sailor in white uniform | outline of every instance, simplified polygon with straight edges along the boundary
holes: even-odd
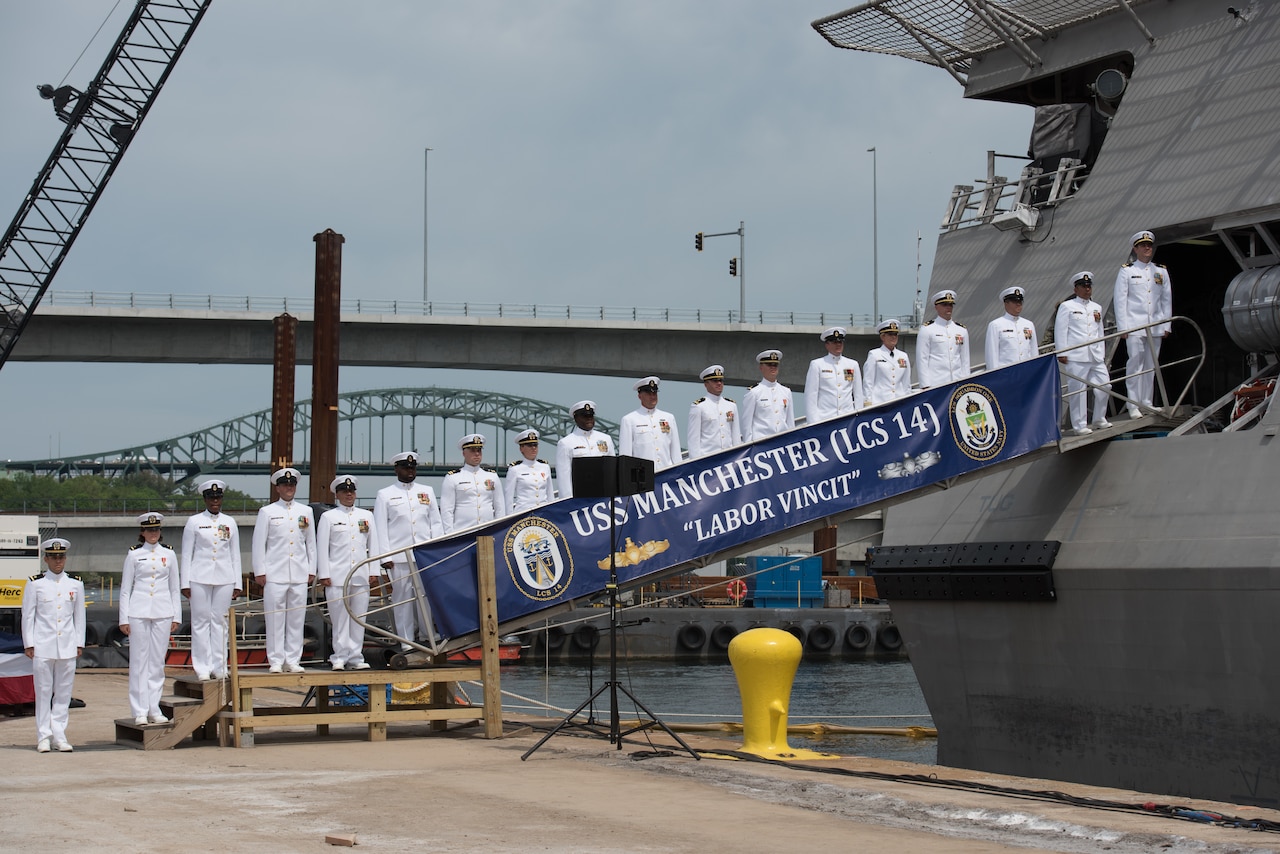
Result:
[[[300,474],[295,468],[286,467],[272,474],[270,478],[279,500],[258,510],[252,541],[252,563],[257,583],[263,587],[263,601],[266,626],[266,644],[270,672],[304,672],[300,662],[303,649],[303,630],[308,591],[315,578],[317,560],[314,515],[310,505],[294,500]]]
[[[416,482],[418,457],[415,452],[403,451],[391,459],[398,481],[378,491],[375,500],[374,513],[376,553],[383,555],[396,551],[382,560],[381,566],[386,569],[391,580],[394,621],[398,635],[410,641],[417,638],[418,618],[415,591],[409,574],[417,569],[411,553],[400,550],[443,536],[444,530],[436,494],[431,486]]]
[[[1067,403],[1073,430],[1080,435],[1091,433],[1087,418],[1088,382],[1098,387],[1093,390],[1093,427],[1104,429],[1112,426],[1105,418],[1108,399],[1109,377],[1105,362],[1105,345],[1101,339],[1104,333],[1102,306],[1092,300],[1093,274],[1082,270],[1071,277],[1075,296],[1059,305],[1055,319],[1054,334],[1055,346],[1060,350],[1084,344],[1058,356],[1062,374],[1066,379]]]
[[[619,430],[619,454],[653,460],[656,472],[681,462],[681,449],[678,428],[672,413],[657,408],[660,380],[657,376],[647,376],[632,384],[641,406],[621,418]]]
[[[182,593],[190,601],[191,645],[191,662],[196,675],[201,680],[226,678],[227,670],[228,642],[228,615],[231,603],[243,594],[241,547],[237,524],[232,517],[221,512],[226,483],[212,478],[198,485],[207,509],[188,519],[184,527],[181,544],[180,585]]]
[[[957,296],[955,291],[947,289],[934,294],[933,302],[937,317],[925,323],[917,334],[915,366],[921,389],[944,385],[967,377],[970,373],[970,355],[969,334],[964,325],[952,320]]]
[[[64,573],[70,543],[60,537],[42,542],[46,572],[29,580],[25,589],[21,608],[24,652],[32,660],[38,752],[48,753],[52,747],[61,752],[71,752],[73,748],[66,736],[76,662],[85,644],[85,603],[83,582]]]
[[[881,340],[881,346],[869,351],[863,370],[866,406],[873,406],[911,395],[910,370],[910,360],[905,351],[897,347],[900,331],[896,318],[881,322],[877,329]]]
[[[812,361],[807,372],[804,393],[806,412],[806,422],[810,424],[852,414],[859,410],[864,397],[863,377],[857,362],[843,355],[846,332],[843,327],[832,327],[823,331],[820,335],[828,354]]]
[[[751,442],[795,428],[794,404],[790,388],[777,382],[782,354],[781,350],[771,349],[758,353],[756,357],[762,379],[750,388],[744,397],[741,412],[741,421],[744,441]]]
[[[460,469],[452,470],[444,477],[440,499],[442,523],[446,534],[481,525],[506,515],[505,490],[495,470],[481,464],[485,439],[480,433],[464,435],[458,442],[465,463]]]
[[[1113,295],[1117,328],[1122,331],[1128,354],[1126,369],[1126,385],[1129,397],[1148,407],[1153,404],[1154,374],[1162,342],[1170,333],[1172,324],[1165,322],[1143,330],[1137,328],[1172,316],[1172,288],[1168,270],[1162,265],[1153,263],[1155,241],[1153,232],[1144,230],[1132,235],[1131,242],[1135,259],[1121,267],[1116,278]],[[1136,404],[1128,404],[1130,418],[1140,417],[1142,413]]]
[[[986,370],[993,370],[1035,357],[1038,351],[1038,343],[1034,324],[1021,316],[1023,309],[1025,294],[1023,288],[1014,286],[1005,289],[999,294],[1005,309],[1004,315],[988,323],[985,346]]]
[[[537,458],[539,443],[539,432],[528,428],[517,434],[516,442],[523,459],[511,463],[505,477],[506,504],[510,512],[524,512],[550,502],[552,498],[551,468],[545,461]]]
[[[689,459],[696,459],[740,444],[741,438],[737,403],[723,395],[725,382],[723,365],[711,365],[700,372],[699,377],[703,382],[708,395],[693,401],[688,416],[687,430]]]
[[[373,512],[355,506],[358,479],[351,475],[339,475],[330,483],[330,491],[334,493],[339,506],[322,513],[317,525],[317,576],[324,589],[332,630],[330,663],[334,671],[370,669],[363,656],[365,629],[351,614],[363,617],[368,614],[371,585],[377,583],[380,573],[375,563],[364,563],[370,555],[370,545],[375,541]]]
[[[576,457],[615,456],[614,443],[608,435],[595,429],[595,403],[589,399],[575,402],[570,408],[569,413],[575,424],[575,428],[559,440],[557,447],[555,475],[559,496],[564,498],[573,496],[572,481],[572,464]]]
[[[159,706],[165,680],[165,661],[171,632],[177,629],[181,620],[180,575],[177,553],[161,542],[161,527],[165,516],[157,512],[148,512],[136,517],[140,526],[139,543],[133,546],[125,557],[120,585],[119,626],[129,639],[129,700],[135,724],[168,723]]]

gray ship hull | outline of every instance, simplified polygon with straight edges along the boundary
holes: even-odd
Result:
[[[1280,647],[1280,531],[1275,519],[1275,487],[1280,480],[1278,439],[1255,432],[1109,442],[1034,463],[895,508],[886,513],[884,544],[913,545],[1044,539],[1062,543],[1053,572],[1057,601],[1040,603],[892,601],[891,606],[939,733],[939,764],[1111,786],[1171,796],[1192,796],[1273,807],[1280,803],[1280,688],[1270,655]]]

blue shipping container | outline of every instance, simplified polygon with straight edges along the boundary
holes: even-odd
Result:
[[[815,556],[800,558],[785,556],[755,556],[747,558],[748,570],[758,573],[748,579],[748,594],[753,600],[753,608],[793,608],[797,607],[814,608],[823,606],[822,569],[821,557]]]

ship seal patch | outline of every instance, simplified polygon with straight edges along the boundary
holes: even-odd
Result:
[[[573,574],[573,560],[565,539],[559,528],[547,520],[537,517],[528,517],[513,525],[508,531],[503,544],[504,555],[513,584],[523,595],[535,601],[547,601],[559,597],[570,584]]]
[[[1006,433],[1003,415],[994,394],[987,388],[974,382],[960,386],[954,391],[949,405],[953,437],[959,449],[972,459],[984,461],[992,459],[1004,448]]]

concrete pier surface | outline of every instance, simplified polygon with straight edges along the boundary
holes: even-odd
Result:
[[[985,852],[1001,851],[1218,852],[1280,851],[1280,834],[1016,795],[1026,791],[1050,790],[1105,802],[1173,804],[1250,820],[1280,822],[1280,811],[854,757],[781,765],[714,757],[737,743],[698,735],[682,736],[707,758],[697,762],[662,733],[630,736],[620,752],[603,739],[558,734],[525,761],[519,758],[552,722],[508,720],[504,739],[484,740],[476,727],[429,735],[426,725],[391,726],[386,743],[365,743],[360,727],[333,727],[331,736],[318,740],[311,729],[263,731],[251,750],[187,744],[175,750],[145,752],[115,745],[113,719],[128,715],[127,676],[119,672],[80,671],[73,692],[87,707],[72,710],[68,734],[76,752],[36,754],[33,717],[0,718],[0,753],[8,808],[1,847],[9,851],[125,850],[146,852],[252,850],[280,852],[332,850],[325,837],[354,836],[359,849],[373,851],[440,850],[498,852],[781,852],[802,851]],[[913,776],[1000,788],[1008,793],[910,781]],[[299,697],[280,692],[279,705],[296,705]]]

